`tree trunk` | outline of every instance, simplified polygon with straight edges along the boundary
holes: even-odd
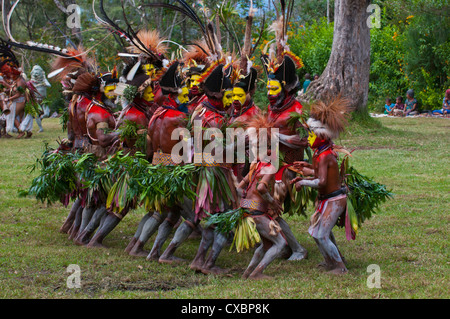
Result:
[[[67,8],[70,4],[75,4],[77,3],[73,0],[63,0],[64,4],[63,4],[58,0],[53,0],[58,9],[67,15],[68,15]],[[83,38],[81,33],[81,29],[76,27],[72,27],[74,28],[71,28],[71,34],[77,39],[78,43],[78,44],[82,44]]]
[[[368,0],[335,0],[334,24],[334,30],[332,50],[327,66],[319,79],[312,82],[308,88],[307,92],[299,98],[304,101],[316,100],[326,95],[336,95],[341,93],[343,97],[349,98],[354,109],[358,111],[365,112],[367,109],[370,63],[370,30],[367,24],[367,20],[370,14],[366,11],[370,1]]]

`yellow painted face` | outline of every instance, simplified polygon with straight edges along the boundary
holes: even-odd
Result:
[[[153,102],[155,97],[151,86],[148,86],[144,91],[142,98],[148,102]]]
[[[246,100],[246,95],[247,95],[245,91],[240,87],[234,87],[233,90],[233,101],[239,101],[242,107],[242,104],[243,106]]]
[[[113,93],[116,87],[116,85],[108,85],[106,86],[105,86],[104,90],[104,94],[108,99],[112,99],[116,96]]]
[[[180,103],[181,104],[188,103],[189,101],[189,91],[187,87],[183,87],[182,90],[182,91],[178,96],[178,100]]]
[[[146,75],[151,76],[153,76],[155,74],[155,70],[154,65],[150,64],[144,64],[143,66],[144,72],[145,70]]]
[[[313,131],[309,131],[308,142],[311,147],[313,147],[314,144],[317,138],[317,136]]]
[[[279,81],[275,80],[269,80],[267,84],[268,94],[268,95],[275,96],[279,94],[281,92],[282,88],[281,84]]]
[[[194,86],[195,86],[199,87],[200,83],[200,81],[199,83],[200,75],[192,75],[190,78],[189,85],[189,89],[193,87]]]
[[[224,107],[227,108],[232,104],[233,98],[233,91],[231,90],[226,90],[224,93],[222,100],[223,102]]]

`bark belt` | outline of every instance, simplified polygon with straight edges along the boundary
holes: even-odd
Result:
[[[346,194],[347,192],[347,188],[345,187],[340,188],[340,189],[330,193],[329,194],[321,195],[318,196],[318,200],[325,200],[342,194]]]

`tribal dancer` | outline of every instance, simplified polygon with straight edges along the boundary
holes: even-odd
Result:
[[[254,104],[253,97],[256,90],[256,85],[258,74],[257,70],[253,66],[252,60],[250,60],[260,40],[263,30],[260,31],[260,36],[252,48],[252,25],[255,12],[251,4],[249,11],[249,13],[246,19],[246,26],[244,38],[244,43],[240,54],[240,58],[237,62],[238,66],[233,68],[233,72],[234,76],[232,76],[233,87],[232,94],[232,109],[230,123],[239,122],[244,123],[261,112],[260,108]],[[264,20],[262,24],[264,25]]]
[[[116,123],[111,106],[113,102],[106,103],[115,96],[109,95],[118,80],[113,74],[109,73],[100,76],[96,76],[86,72],[78,77],[73,88],[74,97],[79,96],[77,99],[77,110],[82,105],[86,105],[85,112],[85,118],[86,132],[89,143],[85,147],[85,152],[94,154],[99,161],[106,159],[107,155],[113,152],[112,146],[119,140],[118,132],[108,132],[114,130]],[[91,198],[86,204],[83,209],[80,216],[76,216],[69,239],[74,239],[76,244],[82,245],[87,243],[81,240],[86,233],[86,228],[90,230],[89,234],[96,230],[92,226],[95,213],[104,212],[104,199],[96,199]],[[98,220],[94,219],[96,223],[98,226]]]
[[[173,5],[169,7],[191,19],[197,24],[202,34],[207,49],[201,50],[206,53],[209,64],[207,68],[196,82],[201,83],[199,87],[206,96],[197,106],[190,107],[191,121],[194,125],[194,130],[200,133],[200,141],[194,142],[194,163],[200,166],[197,190],[198,197],[195,202],[196,219],[200,220],[209,214],[215,214],[224,211],[227,207],[236,206],[237,196],[235,189],[234,176],[229,164],[224,163],[224,154],[219,152],[213,153],[214,149],[203,152],[203,140],[207,137],[203,133],[203,128],[209,128],[222,129],[227,126],[228,118],[227,111],[223,106],[223,95],[226,85],[231,86],[231,81],[224,74],[224,62],[222,49],[212,23],[208,18],[205,10],[206,24],[199,17],[191,7],[183,0],[178,0],[180,7]],[[191,264],[191,268],[205,273],[222,271],[215,266],[215,262],[226,242],[227,238],[223,234],[215,233],[213,227],[211,227],[202,231],[202,239],[196,256]],[[174,260],[173,256],[178,244],[171,243],[161,256],[159,261],[167,261]],[[211,254],[205,262],[206,253],[212,245]],[[162,4],[146,4],[152,7],[165,6]],[[211,178],[215,178],[215,182],[211,185]],[[218,144],[217,139],[213,143]],[[201,127],[197,125],[200,121]]]
[[[269,51],[269,55],[263,54],[261,57],[268,80],[267,85],[269,102],[268,111],[268,115],[269,121],[273,122],[274,127],[279,128],[280,153],[282,154],[284,164],[279,170],[276,177],[276,187],[275,198],[286,205],[285,199],[289,192],[290,185],[288,181],[294,177],[294,173],[289,168],[295,160],[302,160],[304,155],[304,150],[307,146],[307,142],[306,138],[301,139],[296,130],[300,124],[298,122],[294,128],[289,123],[292,113],[302,114],[302,106],[295,98],[300,85],[296,73],[296,69],[302,66],[301,60],[292,53],[287,45],[287,38],[286,33],[287,23],[282,15],[271,25],[271,30],[275,32],[276,40]],[[288,260],[301,260],[307,257],[307,252],[305,248],[300,245],[285,220],[278,216],[277,220],[281,227],[291,249],[292,253]],[[266,48],[263,52],[268,52]]]
[[[206,98],[206,97],[202,89],[201,89],[199,80],[203,72],[209,67],[210,63],[208,60],[208,55],[209,57],[207,46],[204,41],[196,41],[195,44],[188,46],[188,51],[184,53],[183,58],[186,70],[185,72],[186,76],[186,86],[189,91],[189,102],[188,107],[189,113],[192,113],[202,100]]]
[[[1,39],[0,50],[0,60],[1,58],[0,75],[4,78],[0,83],[6,96],[3,100],[4,107],[9,110],[8,115],[6,115],[6,132],[8,133],[18,131],[19,135],[15,138],[21,138],[26,135],[26,139],[32,137],[32,121],[30,123],[26,109],[26,102],[32,97],[26,92],[30,90],[27,83],[23,77],[21,69],[17,59],[11,49],[11,46],[2,40]]]
[[[172,139],[172,134],[176,129],[184,126],[184,119],[186,119],[186,114],[178,109],[180,105],[187,102],[187,94],[182,94],[181,85],[181,81],[179,69],[180,65],[178,61],[174,61],[164,72],[162,76],[158,81],[163,94],[165,97],[163,105],[156,110],[149,122],[147,135],[148,135],[147,155],[152,158],[152,164],[165,166],[182,165],[182,159],[173,159],[174,155],[172,151],[175,144],[180,143],[179,139]],[[139,235],[136,240],[132,240],[128,247],[132,246],[128,254],[135,256],[148,256],[148,259],[159,259],[161,248],[174,226],[180,217],[181,209],[178,205],[169,207],[163,206],[161,212],[155,212],[145,220]],[[159,225],[158,234],[150,254],[143,249],[145,244],[156,230]]]
[[[255,105],[253,100],[253,96],[256,90],[256,85],[258,73],[250,59],[255,50],[255,48],[259,41],[259,39],[252,48],[252,33],[251,31],[254,14],[255,13],[251,5],[247,19],[243,47],[240,53],[240,58],[233,67],[232,77],[232,82],[233,82],[231,111],[230,123],[234,123],[234,125],[240,126],[244,125],[255,116],[261,112],[260,108]],[[233,169],[239,183],[248,172],[249,166],[249,151],[246,147],[245,162],[239,161],[233,167]],[[246,142],[246,146],[250,144]]]
[[[42,119],[50,116],[50,110],[49,106],[43,103],[47,96],[47,88],[51,86],[46,77],[45,72],[40,65],[35,65],[31,71],[31,78],[30,83],[36,88],[37,92],[36,97],[36,101],[40,104],[44,114],[39,114],[35,119],[37,124],[39,128],[39,132],[43,132],[42,122],[41,124]]]
[[[347,189],[343,187],[337,159],[338,155],[334,149],[333,139],[337,138],[344,129],[346,122],[347,107],[349,104],[347,100],[338,98],[331,103],[318,102],[312,105],[310,116],[306,124],[310,132],[308,140],[310,147],[314,150],[313,163],[301,162],[296,163],[296,167],[302,171],[303,175],[313,177],[297,177],[291,181],[297,189],[304,187],[310,187],[318,189],[319,194],[315,212],[311,218],[311,224],[309,232],[316,242],[321,253],[325,260],[321,265],[334,274],[342,274],[347,273],[345,262],[336,244],[332,231],[337,222],[339,217],[345,213],[347,200]]]
[[[94,11],[95,19],[107,29],[111,32],[118,34],[130,43],[130,47],[127,48],[128,53],[118,54],[127,57],[132,57],[137,58],[137,61],[130,71],[127,80],[131,81],[138,69],[142,66],[147,76],[151,77],[162,67],[165,60],[164,53],[158,52],[158,48],[165,47],[161,38],[156,30],[152,31],[142,30],[136,33],[128,23],[125,18],[128,32],[123,29],[108,17],[103,5],[103,1],[100,2],[102,17],[100,18]],[[131,207],[126,207],[119,214],[109,213],[104,219],[101,226],[89,243],[87,247],[102,246],[102,241],[118,224],[128,212]],[[144,94],[148,94],[148,99],[151,100],[152,95],[155,102],[158,103],[161,95],[156,85],[154,87],[146,86],[152,89],[152,93],[149,88]],[[141,230],[142,220],[137,230]],[[147,218],[148,213],[143,219]]]
[[[227,188],[227,191],[221,194],[217,193],[216,190],[209,190],[210,185],[205,177],[200,177],[196,207],[197,218],[202,219],[207,214],[219,214],[237,205],[236,181],[231,168],[231,163],[226,163],[224,154],[208,152],[198,153],[199,148],[194,148],[194,162],[200,161],[205,171],[210,170],[216,180],[215,183]],[[228,123],[229,118],[227,110],[223,108],[223,93],[226,87],[231,87],[231,81],[224,73],[224,64],[217,60],[205,73],[201,79],[202,86],[207,97],[197,108],[194,112],[193,119],[201,120],[202,128],[212,128],[221,130],[223,132]],[[202,238],[196,255],[190,266],[194,270],[199,271],[206,274],[211,273],[218,274],[227,271],[215,265],[217,259],[222,249],[226,243],[228,234],[224,234],[219,232],[214,231],[214,225],[204,228]],[[211,246],[211,252],[207,258],[207,251]],[[205,134],[203,139],[207,139]],[[214,148],[216,152],[218,148]]]
[[[262,239],[262,244],[256,248],[254,255],[251,261],[243,275],[243,278],[259,279],[268,278],[268,276],[261,274],[264,270],[273,260],[281,255],[284,251],[288,250],[288,246],[280,227],[274,219],[281,213],[282,207],[280,202],[274,198],[275,180],[275,176],[277,169],[271,163],[271,153],[270,149],[271,139],[273,135],[270,129],[273,127],[273,122],[269,122],[266,115],[262,115],[258,114],[246,123],[246,126],[251,129],[255,129],[258,136],[262,134],[261,129],[266,129],[267,135],[268,147],[267,158],[260,158],[256,155],[257,161],[252,164],[249,174],[241,181],[238,187],[238,191],[241,195],[240,207],[244,210],[244,218],[251,218],[256,225],[257,230]]]

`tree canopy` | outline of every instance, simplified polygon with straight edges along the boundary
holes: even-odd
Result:
[[[371,28],[371,56],[369,92],[369,107],[374,108],[384,102],[384,98],[405,94],[407,89],[413,88],[423,108],[439,108],[444,90],[450,86],[450,32],[450,6],[447,0],[375,0],[371,2],[381,7],[381,28]],[[99,26],[94,16],[92,0],[20,0],[12,17],[12,33],[17,40],[24,42],[30,40],[62,47],[68,46],[70,41],[81,44],[95,55],[102,70],[111,69],[118,61],[117,54],[121,49],[120,39]],[[290,23],[289,42],[292,51],[302,58],[305,66],[297,72],[302,79],[306,73],[321,75],[327,65],[333,40],[334,0],[296,0]],[[156,1],[132,0],[104,0],[105,9],[110,17],[122,26],[125,18],[137,30],[143,28],[159,30],[164,37],[181,45],[187,45],[201,36],[198,27],[190,20],[174,11],[160,8],[149,8],[142,5]],[[242,44],[245,24],[250,2],[241,0],[203,0],[212,21],[219,20],[222,47],[230,51]],[[274,38],[266,29],[275,19],[274,3],[269,0],[253,0],[253,6],[259,10],[254,18],[253,44],[256,44],[261,29],[265,30],[252,58],[258,65],[260,52],[266,43]],[[34,64],[39,64],[48,71],[52,60],[46,55],[31,51],[15,50],[22,63],[25,72],[29,73]],[[80,28],[69,28],[67,22],[72,12],[64,12],[73,3],[80,7]],[[260,89],[254,98],[265,105],[264,83],[259,83]],[[196,10],[200,10],[199,1],[188,1]],[[5,0],[6,9],[16,1]],[[95,0],[94,7],[99,12],[99,0]],[[170,43],[171,49],[176,51],[178,46]],[[157,2],[175,3],[175,1],[162,0]],[[1,30],[2,38],[6,34]]]

